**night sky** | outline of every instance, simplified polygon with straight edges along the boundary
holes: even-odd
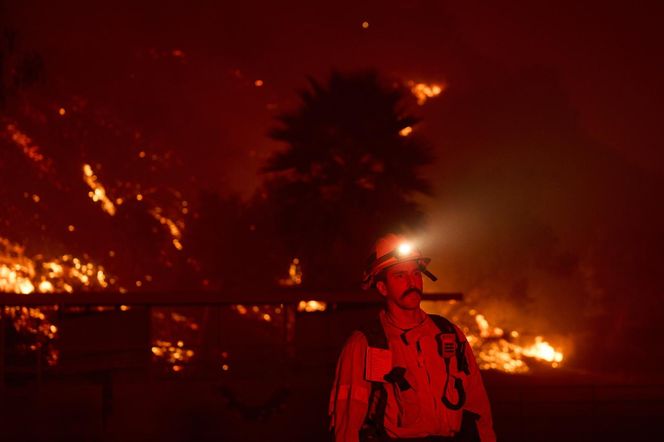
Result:
[[[422,242],[434,258],[433,269],[442,279],[432,290],[463,290],[471,300],[482,300],[495,319],[508,321],[526,311],[539,320],[539,327],[568,331],[574,318],[560,319],[560,311],[581,311],[585,315],[597,314],[593,299],[608,295],[631,316],[628,299],[643,298],[645,305],[656,305],[662,286],[656,276],[661,260],[662,185],[664,173],[661,150],[662,44],[659,29],[662,11],[655,3],[495,1],[490,7],[476,2],[422,1],[251,2],[111,1],[5,1],[5,22],[17,32],[21,46],[42,55],[46,70],[44,90],[67,108],[74,97],[82,97],[140,130],[156,143],[173,150],[181,163],[180,188],[191,191],[201,188],[250,196],[263,180],[257,170],[279,145],[267,137],[276,115],[298,105],[297,91],[307,87],[306,76],[325,79],[334,68],[344,72],[373,67],[387,79],[446,84],[444,94],[413,110],[424,120],[414,130],[433,145],[438,161],[425,172],[434,184],[435,195],[421,200],[430,218]],[[506,298],[524,300],[505,309]]]

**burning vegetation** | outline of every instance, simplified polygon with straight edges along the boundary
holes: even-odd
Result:
[[[167,186],[177,174],[164,174],[178,163],[171,151],[156,146],[138,129],[95,107],[83,96],[54,100],[16,92],[11,113],[0,107],[0,140],[6,148],[0,158],[12,167],[1,170],[9,184],[5,190],[8,209],[0,221],[0,292],[37,296],[42,293],[62,293],[158,289],[177,287],[174,275],[185,272],[185,285],[196,288],[222,288],[235,281],[225,275],[210,283],[216,272],[200,274],[207,261],[219,261],[219,250],[235,244],[235,249],[281,249],[273,244],[304,242],[297,255],[290,249],[283,254],[292,257],[287,276],[269,281],[288,288],[303,285],[303,262],[314,262],[313,256],[328,256],[331,263],[340,256],[355,256],[370,232],[359,230],[333,253],[319,250],[321,236],[335,237],[335,228],[352,230],[351,226],[376,226],[371,213],[390,213],[383,223],[416,219],[410,195],[429,192],[429,185],[417,176],[417,169],[433,160],[427,149],[412,136],[418,117],[397,110],[404,97],[412,95],[420,106],[445,92],[445,84],[408,82],[399,90],[384,88],[375,72],[348,75],[333,73],[327,86],[312,82],[312,90],[305,93],[301,110],[279,118],[285,125],[272,131],[271,138],[290,144],[291,149],[271,156],[263,170],[282,177],[266,183],[251,210],[229,229],[228,241],[214,242],[220,228],[217,223],[205,224],[206,217],[190,205],[181,191]],[[483,368],[516,373],[528,372],[527,362],[536,358],[557,367],[564,357],[539,336],[529,343],[517,332],[491,327],[481,314],[469,313],[454,320],[462,324]],[[155,309],[151,319],[157,331],[150,348],[154,360],[169,372],[181,373],[197,359],[204,319],[169,309]],[[59,329],[54,323],[55,307],[3,307],[2,316],[10,319],[22,352],[41,352],[50,366],[58,362],[57,340]],[[293,306],[235,304],[230,309],[239,319],[288,328],[294,314],[328,314],[333,308],[324,302],[308,299]],[[374,196],[397,189],[401,199],[389,198],[389,207],[376,205],[382,199]],[[183,51],[153,53],[155,59],[171,58],[183,61]],[[209,255],[197,253],[192,238],[199,238],[200,245],[214,244]],[[227,350],[218,357],[222,371],[231,369]],[[353,111],[386,116],[367,121],[356,117]],[[366,207],[366,213],[345,213],[344,207]],[[219,215],[223,222],[235,215],[225,206]],[[255,261],[255,254],[233,257],[233,261]],[[285,225],[275,228],[258,219],[274,219]],[[414,162],[406,168],[401,160],[405,151]],[[311,219],[312,212],[326,214],[324,220]],[[355,273],[360,264],[349,260],[348,267]],[[327,109],[348,109],[351,114],[331,112]],[[192,236],[188,230],[193,225],[202,231]],[[360,95],[366,96],[360,104],[351,100]],[[265,81],[256,79],[253,86],[262,87]],[[356,146],[367,149],[358,156]],[[310,271],[312,281],[320,272]],[[283,256],[272,257],[282,263]]]
[[[486,317],[473,308],[454,301],[448,303],[430,302],[423,302],[423,308],[430,312],[442,314],[461,327],[465,334],[476,355],[479,367],[484,370],[496,370],[508,373],[521,374],[530,372],[533,364],[542,364],[555,368],[561,367],[564,356],[561,348],[555,348],[540,335],[527,335],[517,330],[509,330],[490,324]]]

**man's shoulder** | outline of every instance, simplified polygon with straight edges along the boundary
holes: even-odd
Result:
[[[354,330],[350,335],[345,342],[344,346],[362,346],[367,347],[368,343],[367,339],[364,333],[360,330]]]

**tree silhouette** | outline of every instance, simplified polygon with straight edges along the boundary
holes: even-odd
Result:
[[[269,133],[273,139],[286,143],[286,148],[269,158],[263,172],[271,174],[264,191],[277,209],[280,232],[292,254],[302,260],[305,283],[310,286],[339,287],[351,286],[357,283],[370,244],[377,235],[385,231],[417,226],[422,220],[422,215],[414,201],[416,194],[430,194],[430,184],[418,174],[419,169],[433,160],[429,147],[416,135],[404,136],[402,131],[417,124],[419,119],[407,112],[407,96],[404,87],[385,84],[373,70],[347,74],[333,72],[325,86],[310,78],[310,89],[302,92],[300,108],[277,117],[281,124]]]
[[[198,282],[203,288],[238,290],[244,290],[248,296],[254,295],[252,290],[274,286],[279,278],[287,274],[288,266],[287,255],[283,254],[279,241],[272,228],[272,219],[267,208],[263,202],[255,200],[245,201],[234,195],[224,197],[215,192],[202,191],[197,206],[188,221],[184,239],[187,254],[192,262]]]

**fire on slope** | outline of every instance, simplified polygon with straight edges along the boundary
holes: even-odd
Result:
[[[0,292],[6,292],[27,295],[37,293],[65,292],[69,293],[83,289],[104,289],[115,283],[115,278],[108,278],[103,267],[71,255],[64,255],[58,258],[46,259],[41,255],[32,259],[24,255],[24,248],[0,236]],[[10,319],[16,333],[24,338],[18,348],[19,352],[43,351],[47,364],[52,365],[57,364],[58,352],[51,344],[57,337],[58,328],[49,320],[48,315],[58,310],[56,306],[36,308],[24,307],[4,307],[1,314]]]

